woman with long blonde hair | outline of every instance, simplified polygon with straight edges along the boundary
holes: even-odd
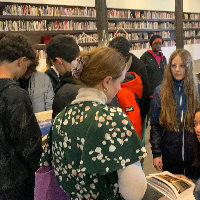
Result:
[[[195,111],[199,106],[199,96],[200,86],[197,82],[194,71],[194,66],[191,54],[187,50],[181,49],[176,49],[171,55],[167,66],[164,73],[164,77],[161,85],[156,88],[154,92],[154,95],[151,107],[151,122],[150,141],[152,146],[153,160],[154,167],[159,171],[166,170],[176,174],[183,174],[190,178],[197,179],[198,175],[194,166],[192,166],[194,159],[190,137],[192,131],[193,133],[193,118]]]

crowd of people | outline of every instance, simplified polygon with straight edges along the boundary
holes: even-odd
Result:
[[[20,35],[11,36],[3,34],[0,37],[0,175],[0,200],[34,200],[35,173],[39,167],[53,166],[57,182],[64,192],[68,193],[72,199],[131,199],[138,200],[143,198],[146,190],[147,184],[143,170],[143,161],[147,154],[145,147],[145,133],[148,120],[150,120],[150,141],[152,149],[154,167],[159,171],[168,171],[186,178],[196,180],[200,178],[200,148],[199,143],[200,139],[200,111],[199,107],[200,93],[200,86],[195,75],[192,56],[187,50],[178,49],[171,54],[168,64],[165,57],[161,51],[163,40],[159,35],[153,35],[150,40],[151,50],[147,50],[140,59],[130,52],[130,43],[125,37],[117,37],[108,43],[108,47],[99,47],[90,52],[82,52],[73,38],[69,36],[60,35],[53,37],[46,47],[48,69],[45,73],[37,71],[38,61],[38,56],[27,39]],[[47,110],[53,110],[52,123],[44,149],[42,149],[42,135],[34,113],[42,112]],[[197,180],[194,194],[197,199],[200,195],[200,184]]]

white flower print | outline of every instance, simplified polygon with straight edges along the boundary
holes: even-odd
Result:
[[[100,153],[101,153],[101,147],[97,147],[95,150],[95,152]]]
[[[65,121],[64,120],[63,125],[67,125],[68,124],[68,120],[66,118]]]
[[[64,141],[63,144],[63,145],[66,149],[67,145],[67,142]]]
[[[114,152],[116,149],[117,148],[113,145],[110,145],[109,150],[110,152]]]
[[[103,158],[103,154],[98,154],[97,159],[100,160]]]
[[[145,147],[142,147],[141,150],[142,152],[146,152],[146,151]]]
[[[89,155],[92,155],[94,151],[91,150],[89,153]]]
[[[107,111],[108,111],[108,107],[106,105],[103,109]]]

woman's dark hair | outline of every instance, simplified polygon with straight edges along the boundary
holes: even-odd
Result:
[[[193,164],[193,166],[198,167],[200,167],[200,143],[197,138],[196,135],[195,130],[192,134],[192,143],[194,151],[195,156],[195,160]],[[195,114],[198,113],[196,112],[200,112],[200,107],[196,109]],[[195,117],[195,116],[194,114],[194,119]]]

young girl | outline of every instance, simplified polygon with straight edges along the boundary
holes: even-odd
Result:
[[[195,154],[195,162],[192,164],[195,166],[200,167],[200,108],[197,108],[196,113],[195,111],[194,124],[194,128],[195,132],[194,133],[192,136],[192,140]],[[196,200],[200,199],[200,179],[196,182],[196,186],[194,190],[194,195]],[[183,175],[179,174],[174,175],[180,178],[183,178],[187,180],[189,180],[188,178]],[[169,200],[169,198],[165,197],[163,197],[158,200]],[[198,171],[199,173],[199,179],[200,177],[200,171]],[[191,179],[190,181],[192,181]]]
[[[200,87],[195,76],[193,62],[191,55],[187,50],[182,49],[178,49],[171,54],[168,64],[164,73],[164,78],[162,84],[155,89],[151,109],[151,122],[150,141],[152,146],[153,160],[154,167],[159,171],[166,170],[175,174],[183,174],[192,179],[197,179],[199,175],[198,174],[196,168],[192,165],[194,161],[194,157],[191,143],[190,142],[190,137],[193,130],[193,118],[195,111],[199,106],[199,95]]]

